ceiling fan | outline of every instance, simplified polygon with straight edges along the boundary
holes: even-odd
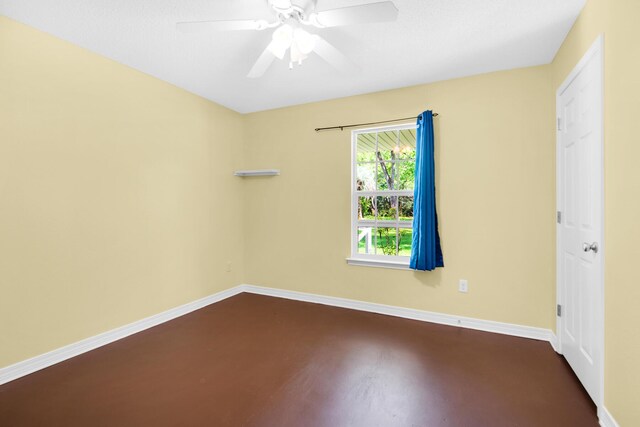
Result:
[[[316,0],[266,0],[273,11],[275,16],[273,21],[259,20],[221,20],[182,22],[177,23],[177,28],[184,32],[195,32],[204,30],[227,31],[256,30],[260,31],[275,28],[271,36],[272,40],[248,73],[247,77],[256,78],[263,75],[277,57],[282,60],[289,51],[289,68],[293,68],[293,64],[300,64],[313,52],[337,69],[343,70],[349,68],[350,62],[339,50],[318,35],[307,32],[304,27],[324,28],[356,24],[389,21],[396,20],[398,11],[392,1],[384,1],[316,12]]]

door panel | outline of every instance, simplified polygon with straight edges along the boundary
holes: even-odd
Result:
[[[602,251],[591,250],[591,244],[595,243],[602,247],[602,115],[602,47],[589,52],[570,80],[558,94],[558,110],[561,128],[558,132],[558,207],[564,216],[558,227],[558,260],[559,300],[564,308],[559,325],[561,351],[594,401],[598,404],[601,394],[602,344],[602,312],[603,300]]]

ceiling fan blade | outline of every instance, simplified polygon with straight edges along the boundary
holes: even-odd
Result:
[[[251,78],[256,78],[261,77],[272,64],[276,57],[271,51],[268,46],[259,57],[246,77]]]
[[[314,37],[315,41],[314,52],[333,67],[344,73],[350,73],[358,70],[358,67],[336,48],[320,36],[315,35]]]
[[[372,3],[317,12],[311,20],[316,26],[325,27],[331,27],[365,23],[392,21],[397,20],[398,10],[392,1],[381,1],[383,2]]]
[[[261,30],[266,28],[269,26],[267,22],[263,20],[216,20],[212,21],[202,21],[180,22],[176,23],[176,28],[182,32],[187,33],[191,33],[205,31],[232,31],[255,30]]]

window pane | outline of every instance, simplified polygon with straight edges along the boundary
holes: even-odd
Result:
[[[356,187],[357,191],[375,191],[375,164],[370,163],[368,164],[358,164],[357,167]]]
[[[400,161],[396,163],[396,175],[395,180],[397,189],[402,190],[410,190],[414,189],[415,177],[415,161]]]
[[[399,228],[399,248],[398,255],[403,256],[411,256],[412,234],[412,229],[404,228]]]
[[[358,220],[375,220],[376,210],[376,198],[372,196],[373,197],[358,197]]]
[[[376,238],[375,242],[376,248],[376,253],[379,255],[390,255],[394,256],[397,255],[397,229],[389,227],[378,227],[376,230]]]
[[[358,237],[357,235],[358,243],[358,254],[375,254],[375,235],[373,227],[358,227]]]
[[[411,160],[415,160],[416,154],[416,129],[407,129],[399,131],[399,138],[397,158],[402,159]]]
[[[357,254],[385,256],[409,256],[411,251],[413,211],[414,200],[412,195],[393,196],[388,192],[402,190],[411,195],[415,186],[416,128],[411,129],[370,131],[363,133],[356,133],[355,148],[355,191],[370,192],[373,196],[365,196],[361,193],[356,195],[356,209],[355,216],[357,235]]]
[[[397,221],[398,197],[396,196],[378,196],[376,201],[377,211],[377,221]]]
[[[388,160],[392,160],[396,159],[399,152],[398,143],[398,131],[387,131],[378,133],[378,159]]]
[[[376,133],[366,133],[364,134],[359,134],[357,140],[356,154],[356,158],[357,162],[376,162]]]
[[[379,162],[378,165],[377,175],[378,173],[377,182],[377,190],[392,190],[396,189],[395,181],[395,163],[389,162]]]
[[[413,221],[413,196],[398,196],[398,212],[400,221]]]

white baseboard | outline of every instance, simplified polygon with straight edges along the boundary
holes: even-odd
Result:
[[[244,292],[252,293],[289,299],[333,306],[417,320],[484,331],[551,342],[552,347],[556,343],[555,334],[548,329],[477,319],[440,313],[399,307],[328,296],[257,286],[244,284],[240,286]]]
[[[180,306],[112,330],[96,335],[49,352],[0,369],[0,385],[53,365],[76,356],[134,334],[189,313],[242,292],[242,286],[237,286]]]
[[[559,349],[559,343],[557,335],[551,331],[550,343],[552,347],[556,353],[562,354]]]
[[[613,417],[611,413],[607,410],[607,409],[604,405],[599,409],[598,414],[599,418],[599,422],[602,427],[619,427],[619,425]]]
[[[196,310],[238,294],[245,292],[333,306],[428,322],[460,327],[551,342],[555,350],[557,343],[556,335],[550,330],[546,329],[478,319],[386,305],[328,296],[250,285],[240,285],[132,323],[77,342],[0,369],[0,385],[118,340],[189,313]]]

